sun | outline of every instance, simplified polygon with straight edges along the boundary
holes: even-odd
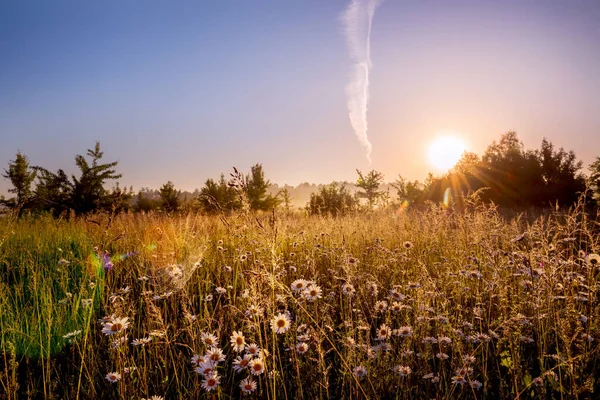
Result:
[[[466,149],[465,143],[457,137],[453,136],[443,136],[436,139],[429,147],[429,161],[434,167],[440,171],[447,171],[453,167],[460,159]]]

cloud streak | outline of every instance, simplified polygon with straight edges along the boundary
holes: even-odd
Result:
[[[360,143],[365,147],[367,160],[371,164],[372,145],[368,138],[368,123],[369,75],[371,67],[370,52],[370,37],[373,17],[376,9],[382,1],[378,0],[352,0],[342,15],[342,20],[350,57],[353,63],[353,68],[350,74],[350,78],[346,88],[348,112],[351,124]]]

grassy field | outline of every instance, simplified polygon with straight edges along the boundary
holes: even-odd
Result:
[[[35,398],[93,399],[206,398],[399,398],[597,398],[600,378],[599,236],[597,223],[581,212],[551,213],[532,222],[520,217],[507,222],[491,208],[480,205],[460,214],[433,206],[425,212],[383,211],[329,219],[293,213],[255,216],[246,213],[227,217],[144,215],[99,216],[58,220],[44,217],[0,220],[0,399]]]

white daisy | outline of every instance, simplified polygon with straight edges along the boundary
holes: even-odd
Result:
[[[296,350],[298,353],[299,354],[304,354],[309,348],[308,344],[304,342],[301,342],[296,345]]]
[[[257,387],[256,383],[251,377],[247,377],[241,381],[239,386],[242,390],[245,393],[249,394],[255,391]]]
[[[105,378],[106,378],[109,382],[114,383],[118,382],[121,378],[121,377],[120,373],[116,372],[111,372],[107,374]]]
[[[249,365],[250,371],[253,375],[257,376],[263,374],[265,371],[265,366],[264,361],[260,358],[256,358],[249,362]]]
[[[211,391],[215,389],[220,385],[220,381],[221,377],[216,374],[216,372],[210,375],[205,377],[205,379],[202,383],[202,387],[207,391]]]
[[[104,323],[102,328],[102,332],[106,335],[114,335],[124,331],[129,325],[128,317],[121,318],[111,317],[109,321]]]
[[[243,358],[239,356],[238,355],[234,361],[233,359],[233,369],[238,373],[244,370],[249,366],[250,362],[252,359],[252,355],[250,354],[245,354]]]
[[[239,353],[240,352],[244,350],[246,344],[244,335],[240,332],[238,331],[234,331],[231,336],[230,339],[231,345],[235,351]]]
[[[271,321],[271,326],[272,330],[278,334],[283,334],[287,332],[289,330],[290,326],[290,321],[287,315],[282,313],[279,313],[278,315],[274,317]]]

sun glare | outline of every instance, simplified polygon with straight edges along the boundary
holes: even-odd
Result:
[[[465,143],[459,138],[452,136],[444,136],[436,139],[429,147],[429,159],[431,164],[437,169],[441,171],[447,171],[455,165],[466,149]]]

